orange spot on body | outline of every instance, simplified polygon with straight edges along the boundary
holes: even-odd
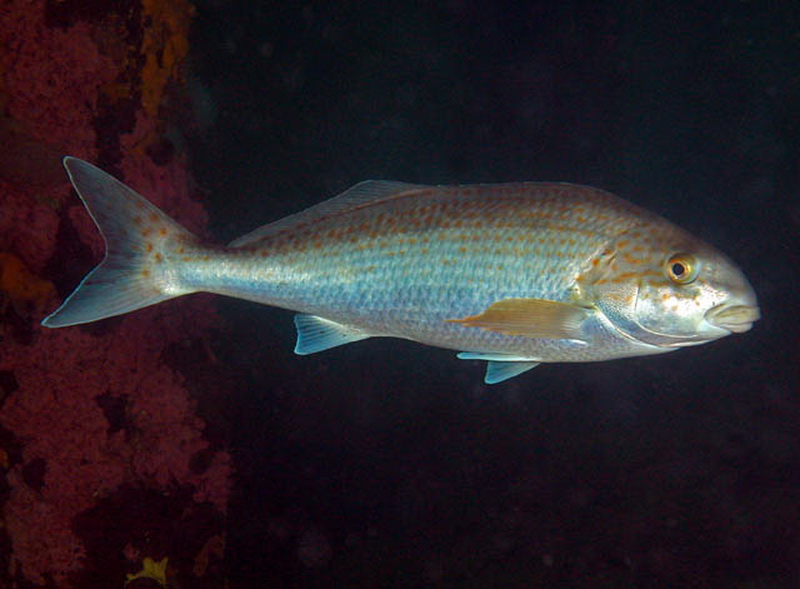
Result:
[[[634,257],[624,252],[622,256],[624,261],[630,264],[635,265],[640,265],[646,263],[647,260],[645,259]]]
[[[640,273],[636,272],[625,272],[627,273],[622,273],[613,278],[614,282],[620,282],[635,279],[641,277]]]

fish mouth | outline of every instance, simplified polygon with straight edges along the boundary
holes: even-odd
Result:
[[[713,326],[728,330],[733,333],[743,333],[751,329],[754,322],[760,318],[760,311],[758,307],[753,305],[742,305],[722,304],[714,307],[707,311],[705,315],[706,321]]]

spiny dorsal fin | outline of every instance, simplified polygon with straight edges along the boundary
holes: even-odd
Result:
[[[367,180],[359,183],[342,193],[332,198],[317,204],[309,208],[258,228],[232,241],[229,247],[240,247],[252,244],[264,238],[275,234],[287,228],[311,222],[362,206],[366,204],[377,202],[428,187],[427,186],[394,181]]]

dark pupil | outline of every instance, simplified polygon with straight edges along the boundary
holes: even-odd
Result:
[[[683,264],[679,263],[673,263],[672,267],[671,268],[673,274],[677,277],[679,277],[683,276],[686,270]]]

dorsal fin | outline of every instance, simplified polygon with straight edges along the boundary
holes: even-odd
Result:
[[[230,242],[229,247],[239,247],[250,245],[264,238],[275,234],[287,228],[311,222],[368,204],[377,202],[428,187],[427,186],[394,181],[367,180],[360,182],[339,195],[317,204],[309,208],[258,228]]]

